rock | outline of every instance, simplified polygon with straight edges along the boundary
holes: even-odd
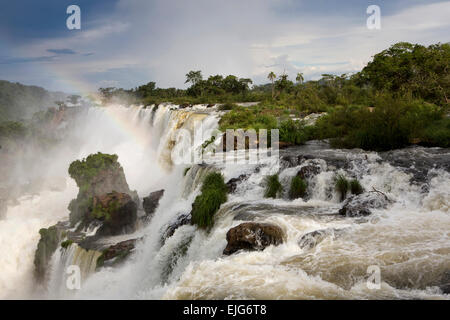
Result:
[[[163,243],[174,234],[175,231],[180,227],[187,224],[191,224],[191,214],[189,213],[179,215],[176,219],[176,220],[169,224],[169,225],[163,234],[162,243]]]
[[[45,280],[49,262],[52,256],[58,247],[60,242],[63,235],[64,229],[58,224],[47,228],[43,228],[39,230],[40,238],[35,252],[34,263],[35,268],[34,273],[35,277],[38,282],[41,282]]]
[[[322,230],[318,230],[311,232],[308,233],[304,235],[299,239],[298,244],[302,249],[311,249],[328,237],[335,238],[344,232],[344,229],[324,229]]]
[[[151,218],[159,204],[160,199],[161,199],[164,194],[164,190],[161,190],[150,193],[149,196],[143,198],[143,206],[145,213],[145,219],[147,220]]]
[[[274,225],[263,223],[247,222],[239,225],[231,229],[227,232],[226,238],[228,243],[226,248],[224,249],[223,254],[230,255],[242,249],[247,250],[262,250],[268,246],[273,245],[280,245],[283,241],[283,230],[279,227]]]
[[[230,179],[226,184],[228,189],[229,194],[230,193],[234,193],[236,189],[237,185],[238,184],[249,177],[248,176],[247,174],[243,174],[239,176],[240,177]]]
[[[281,149],[286,149],[290,147],[294,146],[294,144],[289,142],[279,141],[279,143],[278,148]]]
[[[344,216],[351,217],[357,217],[370,215],[372,213],[370,209],[374,209],[387,208],[388,204],[392,202],[386,195],[380,192],[372,191],[357,195],[353,196],[349,198],[344,202],[343,207],[339,210],[339,214]]]
[[[76,182],[79,188],[79,192],[76,199],[72,200],[69,206],[70,213],[69,217],[72,226],[81,221],[85,220],[86,216],[89,212],[88,208],[92,206],[92,201],[93,197],[98,197],[113,192],[129,194],[135,200],[139,200],[136,191],[131,191],[127,183],[123,169],[118,160],[117,155],[104,154],[100,153],[90,155],[85,159],[72,162],[69,168],[69,174]]]
[[[298,176],[303,179],[306,180],[320,173],[321,171],[321,167],[317,164],[308,164],[304,166],[298,171],[297,176]]]
[[[131,239],[129,240],[123,241],[113,245],[102,251],[101,256],[97,260],[97,268],[99,268],[106,265],[111,266],[116,264],[122,261],[134,250],[136,243],[137,239]]]
[[[444,294],[450,294],[450,271],[448,271],[444,273],[440,282],[441,283],[439,287],[441,287],[440,288]]]
[[[91,213],[92,218],[102,221],[103,223],[97,232],[98,235],[116,235],[124,233],[130,233],[135,231],[137,216],[137,206],[129,194],[116,192],[112,192],[101,196],[94,197],[93,202],[93,209]]]

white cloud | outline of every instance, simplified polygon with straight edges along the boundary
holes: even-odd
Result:
[[[135,84],[152,80],[161,86],[184,86],[184,74],[189,70],[201,69],[204,75],[217,74],[235,74],[239,76],[251,77],[257,82],[266,81],[266,74],[272,70],[279,74],[285,70],[293,79],[299,70],[309,78],[317,78],[323,73],[357,72],[378,52],[399,41],[417,42],[427,44],[448,41],[450,8],[450,1],[407,7],[392,16],[385,16],[382,6],[382,30],[367,30],[365,9],[358,17],[344,17],[340,14],[319,16],[303,12],[288,16],[281,14],[276,8],[284,5],[284,1],[255,0],[239,1],[213,1],[209,0],[187,1],[152,1],[122,0],[118,2],[116,13],[107,20],[95,22],[97,28],[88,28],[68,38],[48,39],[21,48],[22,55],[32,52],[38,56],[50,48],[69,48],[78,52],[94,52],[89,56],[69,56],[50,63],[53,67],[87,85],[98,86],[99,82],[105,80],[101,74],[113,69],[134,70],[139,69],[140,75]],[[121,86],[124,82],[119,74],[113,79],[107,79]]]

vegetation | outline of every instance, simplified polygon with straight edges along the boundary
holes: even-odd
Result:
[[[274,174],[276,175],[271,175],[266,177],[265,180],[265,190],[264,197],[267,198],[275,198],[281,193],[283,189],[281,183],[279,182],[279,178],[278,174]]]
[[[292,178],[289,192],[289,198],[292,199],[303,198],[306,194],[307,186],[307,182],[299,176],[296,176]]]
[[[336,189],[340,196],[340,200],[343,201],[345,200],[347,194],[350,187],[350,185],[347,179],[343,175],[339,174],[335,177],[335,189]]]
[[[114,154],[113,155],[105,154],[98,152],[97,154],[93,154],[89,155],[86,159],[81,160],[77,160],[71,163],[68,170],[70,177],[74,179],[79,187],[81,192],[87,192],[90,188],[92,179],[97,176],[100,171],[110,169],[114,170],[120,168],[120,164],[117,162],[118,156]]]
[[[349,183],[350,191],[352,194],[357,195],[362,194],[364,191],[363,187],[357,179],[352,179]]]
[[[192,223],[203,229],[212,227],[214,223],[214,216],[222,204],[227,201],[227,187],[221,174],[215,172],[209,174],[206,176],[201,188],[201,194],[197,196],[192,206]]]
[[[73,242],[74,241],[67,239],[69,240],[66,240],[62,242],[61,243],[61,247],[65,249],[66,249],[71,246],[71,245]]]
[[[40,281],[44,279],[49,261],[50,261],[51,257],[58,247],[58,244],[60,240],[61,234],[60,230],[56,226],[52,226],[48,228],[43,228],[39,230],[40,237],[34,259],[35,271],[36,278]]]

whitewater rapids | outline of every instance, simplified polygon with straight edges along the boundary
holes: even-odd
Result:
[[[48,181],[64,181],[63,185],[43,184],[35,194],[23,196],[8,205],[5,218],[0,221],[0,251],[5,254],[0,255],[0,298],[113,299],[449,299],[438,288],[440,277],[450,270],[450,174],[445,166],[429,166],[421,162],[416,164],[418,170],[403,167],[391,158],[407,156],[449,162],[450,149],[407,148],[387,155],[357,150],[331,150],[326,144],[315,142],[285,152],[280,150],[280,158],[289,153],[310,155],[310,161],[321,166],[321,172],[309,181],[308,200],[264,199],[263,177],[279,171],[280,181],[287,190],[290,180],[304,164],[288,164],[270,159],[258,164],[234,165],[219,163],[209,166],[178,164],[174,157],[187,141],[175,139],[174,132],[180,128],[193,132],[196,118],[208,131],[218,127],[219,112],[201,105],[187,110],[167,105],[154,108],[113,106],[106,108],[92,108],[80,115],[70,130],[60,151],[49,156],[53,170],[42,173],[41,179]],[[137,233],[144,238],[125,264],[115,268],[106,267],[84,278],[80,290],[68,291],[60,281],[63,257],[61,251],[56,252],[52,261],[52,279],[45,289],[34,290],[33,275],[33,258],[39,236],[38,231],[68,217],[67,205],[78,191],[66,172],[70,162],[98,151],[117,154],[131,189],[136,189],[141,198],[156,190],[166,190],[151,223]],[[179,214],[188,213],[199,190],[201,177],[211,170],[220,170],[226,180],[247,175],[217,214],[214,228],[208,233],[190,225],[181,226],[165,243],[161,243],[162,232]],[[389,209],[376,209],[371,216],[363,218],[346,218],[335,215],[341,206],[333,186],[333,176],[338,171],[358,178],[366,190],[376,188],[396,201]],[[269,247],[260,252],[242,252],[229,256],[221,255],[226,243],[225,235],[230,228],[249,220],[275,224],[283,229],[286,239],[282,245]],[[313,248],[301,248],[297,241],[306,233],[326,229],[344,230],[339,237],[327,237]],[[367,286],[368,266],[379,266],[381,273],[381,288],[372,290]],[[342,161],[347,164],[345,170],[336,168]],[[421,179],[416,179],[417,171],[423,172]]]

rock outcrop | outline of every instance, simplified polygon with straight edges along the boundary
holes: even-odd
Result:
[[[283,241],[283,232],[280,227],[270,224],[263,223],[247,222],[248,223],[243,223],[231,229],[227,233],[226,238],[228,243],[222,254],[230,255],[240,250],[262,250],[268,246],[273,245],[280,245]]]
[[[137,193],[130,190],[126,180],[122,166],[119,164],[117,155],[113,155],[98,153],[90,155],[85,159],[72,162],[69,168],[69,174],[76,182],[79,188],[79,192],[76,199],[72,200],[69,206],[70,214],[69,218],[72,226],[80,222],[85,222],[87,215],[92,207],[92,202],[94,197],[98,197],[113,192],[129,194],[136,202],[137,198]]]
[[[370,215],[372,213],[371,209],[377,209],[386,208],[392,202],[386,195],[381,192],[377,191],[372,191],[357,195],[353,196],[349,198],[344,202],[343,207],[339,210],[339,214],[344,216],[351,217],[357,217]]]
[[[40,237],[35,254],[34,260],[35,272],[35,277],[38,282],[42,282],[45,278],[47,273],[49,263],[52,256],[58,247],[64,233],[64,228],[58,224],[47,228],[43,228],[39,230]]]
[[[144,219],[148,221],[153,215],[155,211],[159,204],[160,199],[161,199],[164,194],[164,190],[161,190],[150,193],[149,196],[143,198],[143,207],[145,212],[145,216]]]
[[[137,216],[137,206],[129,194],[123,193],[119,193],[114,191],[101,196],[95,196],[93,199],[93,208],[91,214],[92,218],[104,222],[97,232],[98,235],[116,235],[124,233],[130,233],[135,231]]]
[[[240,177],[230,179],[226,184],[228,189],[229,194],[230,193],[234,193],[238,184],[242,182],[244,180],[248,178],[248,176],[247,174],[243,174],[239,176]]]
[[[163,234],[162,243],[163,243],[174,234],[177,229],[182,226],[187,224],[191,224],[191,218],[192,218],[190,213],[180,214],[173,222],[172,221],[166,229]]]
[[[121,262],[134,250],[137,240],[138,239],[132,239],[123,241],[113,245],[102,251],[101,255],[97,260],[97,268],[105,266],[110,266],[115,265]]]

